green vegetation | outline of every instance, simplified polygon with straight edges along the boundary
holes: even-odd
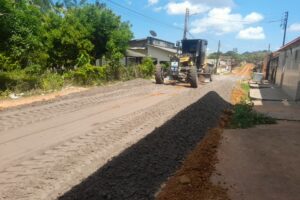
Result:
[[[154,72],[155,67],[153,62],[151,58],[147,58],[143,59],[142,63],[139,67],[140,72],[143,77],[147,77],[151,76]]]
[[[276,120],[263,114],[257,112],[253,110],[253,106],[244,102],[241,102],[241,103],[234,105],[233,112],[229,126],[231,128],[248,128],[252,127],[256,125],[263,124],[275,124],[276,122]]]
[[[266,56],[267,51],[248,52],[243,52],[245,53],[240,54],[234,51],[229,51],[225,53],[220,52],[219,55],[222,56],[228,56],[232,58],[233,59],[233,63],[235,66],[239,66],[243,61],[250,63],[258,64],[259,63],[263,61],[265,54]],[[212,53],[207,57],[210,59],[215,59],[218,57],[218,53],[216,52]]]
[[[245,82],[243,82],[241,83],[241,87],[247,95],[248,93],[249,95],[250,87],[249,83]]]
[[[243,91],[245,95],[243,99],[243,101],[250,102],[249,94],[250,90],[250,86],[248,82],[242,82],[241,84],[241,88]]]
[[[130,40],[133,36],[131,29],[131,25],[127,22],[122,22],[120,17],[115,14],[103,4],[97,1],[93,4],[85,1],[59,1],[55,4],[48,0],[42,1],[20,0],[16,1],[6,0],[0,0],[0,21],[0,95],[6,95],[11,92],[21,92],[40,89],[43,90],[51,90],[60,89],[65,84],[90,85],[101,84],[108,81],[117,80],[125,80],[135,77],[146,77],[151,75],[154,67],[151,59],[146,58],[140,66],[132,67],[124,67],[120,62],[124,56]],[[104,61],[105,65],[101,66],[94,66],[97,59]]]

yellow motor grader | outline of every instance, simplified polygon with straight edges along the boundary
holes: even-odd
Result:
[[[198,88],[198,81],[201,76],[205,79],[212,80],[211,75],[211,70],[205,67],[204,63],[207,45],[207,41],[200,39],[183,39],[181,42],[181,52],[179,55],[175,56],[170,59],[171,63],[169,69],[166,71],[159,65],[156,66],[155,78],[157,84],[164,84],[164,78],[168,76],[170,80],[176,80],[182,82],[190,83],[193,88]]]

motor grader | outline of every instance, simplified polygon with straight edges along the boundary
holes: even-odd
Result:
[[[200,39],[183,39],[181,42],[181,52],[175,56],[170,59],[170,66],[167,70],[162,68],[159,64],[156,66],[155,77],[157,84],[164,84],[164,78],[169,77],[169,79],[181,82],[190,83],[192,88],[197,88],[199,82],[197,81],[201,78],[211,81],[212,80],[211,75],[211,70],[205,67],[204,63],[205,59],[205,55],[207,46],[207,41]]]

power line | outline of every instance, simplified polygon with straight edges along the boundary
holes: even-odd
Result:
[[[111,0],[106,0],[109,2],[114,5],[131,12],[135,14],[143,17],[150,20],[163,25],[166,26],[171,27],[171,28],[183,31],[184,29],[167,23],[151,17],[137,11],[127,7],[123,5],[118,3]]]
[[[282,46],[284,46],[285,45],[286,33],[288,21],[288,13],[287,10],[284,14],[284,17],[282,23],[281,22],[281,27],[282,27],[284,31],[283,42]]]

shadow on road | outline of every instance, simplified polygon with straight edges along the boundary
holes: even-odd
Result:
[[[180,165],[186,155],[204,136],[208,128],[215,126],[222,111],[231,106],[215,92],[210,92],[196,102],[180,112],[175,116],[160,127],[156,128],[154,131],[134,145],[125,150],[119,155],[104,165],[78,185],[74,187],[59,198],[60,200],[75,199],[81,200],[88,199],[102,200],[106,199],[117,200],[135,200],[154,199],[155,194],[168,177],[173,174]]]

